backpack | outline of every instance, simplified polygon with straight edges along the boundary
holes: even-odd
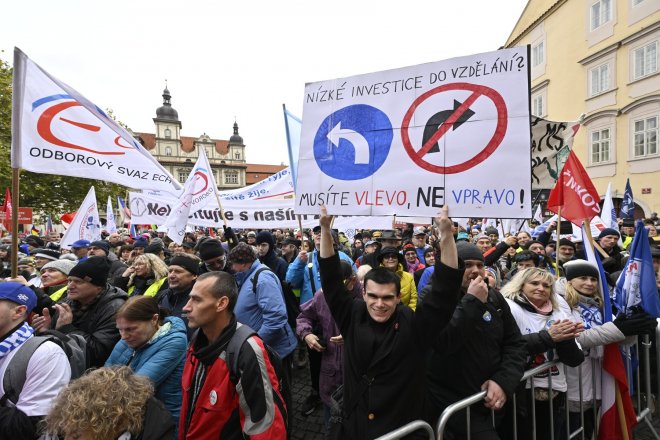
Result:
[[[75,379],[83,375],[86,369],[86,342],[83,336],[76,334],[65,334],[55,330],[48,330],[38,336],[34,336],[23,343],[17,350],[6,369],[3,379],[3,387],[5,394],[0,402],[0,406],[4,406],[7,399],[15,405],[18,401],[26,380],[26,373],[29,361],[36,350],[45,342],[49,341],[58,345],[65,353],[69,362],[71,370],[71,380]]]
[[[290,284],[281,280],[276,276],[280,283],[287,314],[287,320],[289,325],[295,333],[296,323],[296,319],[300,312],[300,308],[299,299],[296,297]],[[266,271],[270,271],[269,267],[262,267],[256,271],[252,281],[253,292],[256,296],[258,278],[260,273]]]
[[[290,436],[289,410],[291,407],[291,396],[290,385],[284,373],[284,367],[278,354],[268,345],[264,342],[263,344],[266,350],[269,360],[275,371],[279,384],[277,391],[273,393],[273,400],[283,416],[288,439]],[[246,325],[237,322],[237,327],[227,346],[225,360],[229,369],[230,379],[232,383],[236,386],[240,379],[241,373],[238,367],[239,354],[242,347],[249,337],[258,335],[253,329]]]

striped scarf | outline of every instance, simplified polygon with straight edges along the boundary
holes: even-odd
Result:
[[[4,357],[13,350],[17,348],[34,334],[34,329],[29,326],[27,322],[24,322],[23,325],[3,340],[0,344],[0,358]]]

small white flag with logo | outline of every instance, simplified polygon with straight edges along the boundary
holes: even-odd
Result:
[[[108,198],[106,212],[106,228],[107,232],[111,234],[117,232],[117,229],[112,205],[111,198],[109,195]]]
[[[211,168],[204,150],[200,148],[198,159],[193,169],[185,182],[183,191],[176,206],[175,206],[163,225],[168,229],[167,235],[175,242],[181,244],[186,232],[186,227],[191,210],[194,211],[200,207],[206,205],[208,199],[216,193],[217,188]]]
[[[84,239],[90,241],[101,240],[101,228],[94,187],[92,185],[86,196],[76,213],[75,217],[65,232],[60,242],[61,248],[70,249],[72,244],[76,241]]]

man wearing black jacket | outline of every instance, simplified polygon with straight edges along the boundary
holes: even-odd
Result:
[[[400,303],[400,280],[396,274],[383,268],[372,269],[365,277],[364,301],[355,300],[347,293],[341,277],[340,261],[333,247],[330,225],[332,218],[323,206],[321,210],[321,238],[319,263],[322,289],[327,303],[344,339],[344,396],[343,419],[341,439],[370,439],[383,435],[412,421],[423,418],[425,411],[423,392],[425,379],[424,366],[428,351],[449,321],[459,295],[461,276],[447,206],[437,221],[441,231],[440,254],[433,277],[433,288],[421,306],[415,312]]]
[[[493,289],[489,289],[485,282],[484,256],[476,246],[465,242],[457,244],[459,257],[465,264],[459,296],[449,324],[442,333],[429,360],[427,374],[430,409],[429,419],[435,423],[446,407],[455,402],[483,390],[488,391],[483,405],[477,404],[472,406],[470,423],[472,439],[499,439],[492,425],[490,409],[501,410],[509,397],[513,394],[523,374],[527,352],[518,327],[503,296]],[[448,429],[458,438],[466,438],[465,412],[461,411],[450,419]]]

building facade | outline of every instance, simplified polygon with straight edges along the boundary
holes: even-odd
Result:
[[[584,114],[583,124],[574,142],[574,149],[602,197],[611,181],[615,207],[619,206],[625,188],[626,178],[630,178],[636,205],[636,218],[660,211],[660,147],[658,143],[660,116],[660,0],[529,0],[504,47],[531,45],[531,114],[555,121],[574,121]]]
[[[135,132],[135,136],[143,145],[179,182],[184,183],[191,171],[198,157],[200,149],[205,150],[219,189],[224,190],[234,189],[255,183],[283,169],[285,165],[274,165],[248,164],[246,160],[246,147],[238,131],[238,123],[234,123],[232,136],[227,140],[213,139],[205,133],[196,138],[181,135],[182,125],[177,112],[171,105],[171,95],[167,87],[163,91],[163,105],[156,110],[156,116],[153,120],[155,125],[155,133],[147,133]]]

